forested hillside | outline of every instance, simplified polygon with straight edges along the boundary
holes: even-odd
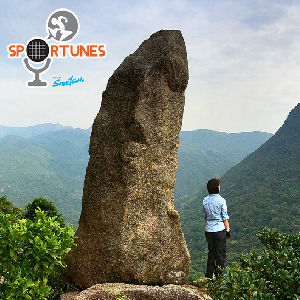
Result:
[[[229,241],[228,249],[229,259],[236,259],[239,254],[248,251],[251,247],[260,245],[259,241],[256,236],[257,231],[265,227],[276,228],[286,233],[299,232],[300,226],[299,216],[300,211],[300,108],[299,103],[291,112],[281,128],[264,144],[227,172],[221,178],[221,195],[226,198],[230,217],[230,226],[232,230],[232,237]],[[191,252],[194,265],[194,271],[204,271],[206,256],[205,250],[206,242],[204,235],[204,223],[202,215],[202,199],[208,193],[204,189],[186,198],[177,206],[182,219],[183,228],[188,245]]]
[[[229,171],[223,176],[223,195],[228,199],[231,209],[232,227],[236,234],[236,249],[246,250],[250,248],[253,243],[248,237],[253,235],[256,231],[261,229],[266,226],[288,233],[299,231],[300,227],[300,145],[300,103],[291,112],[283,125],[272,138],[240,163]]]
[[[178,169],[176,177],[175,194],[175,199],[179,200],[179,198],[191,194],[200,189],[206,184],[208,178],[215,177],[219,177],[249,154],[255,150],[268,139],[272,136],[272,134],[261,132],[231,133],[218,132],[210,130],[199,129],[194,131],[182,131],[180,135],[180,142],[178,154]]]
[[[42,197],[54,202],[67,221],[77,223],[81,209],[81,201],[85,172],[89,156],[88,154],[89,136],[86,132],[79,129],[65,129],[63,130],[49,132],[30,138],[25,138],[17,136],[6,136],[0,140],[0,196],[7,195],[10,200],[18,207],[22,207],[35,198]]]

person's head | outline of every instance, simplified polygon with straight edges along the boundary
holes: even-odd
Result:
[[[219,179],[215,178],[211,179],[207,182],[207,189],[209,194],[218,194],[220,191],[220,185],[221,181]]]

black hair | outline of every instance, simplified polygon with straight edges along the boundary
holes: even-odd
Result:
[[[207,189],[209,194],[218,194],[219,192],[219,186],[221,182],[220,179],[214,178],[212,179],[210,179],[207,183]]]

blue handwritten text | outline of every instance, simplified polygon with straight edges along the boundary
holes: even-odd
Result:
[[[73,79],[73,75],[66,81],[61,81],[60,79],[56,79],[52,85],[52,87],[55,87],[60,86],[58,87],[65,86],[70,86],[76,83],[84,82],[84,78],[83,80],[82,76],[77,78],[78,79],[74,78]]]

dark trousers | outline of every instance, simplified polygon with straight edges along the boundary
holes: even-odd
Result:
[[[209,278],[212,278],[214,273],[217,278],[220,274],[221,274],[225,264],[226,258],[226,233],[224,229],[223,231],[215,232],[205,232],[205,234],[208,244],[208,254],[207,267],[205,276]]]

